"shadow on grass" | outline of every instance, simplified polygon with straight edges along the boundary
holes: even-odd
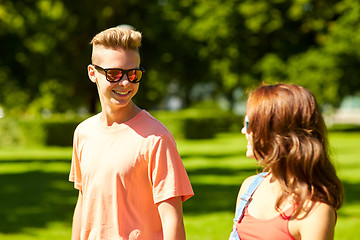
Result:
[[[194,214],[215,213],[220,211],[224,212],[234,212],[235,208],[237,195],[242,182],[235,182],[235,180],[233,184],[207,184],[206,182],[202,183],[192,183],[195,195],[184,203],[184,213],[189,214]],[[255,174],[256,170],[253,168],[240,169],[224,168],[205,168],[201,169],[187,170],[191,180],[192,176],[208,176],[210,175],[216,178],[216,176],[242,176],[243,179],[250,176]]]
[[[245,151],[243,152],[231,152],[227,153],[211,154],[198,153],[194,154],[181,154],[181,158],[184,160],[186,160],[190,158],[203,158],[209,160],[217,160],[232,157],[236,157],[243,156],[245,155]]]
[[[222,176],[238,176],[240,175],[244,177],[244,178],[256,174],[256,169],[252,168],[244,168],[240,169],[230,168],[222,168],[210,167],[208,168],[204,168],[189,170],[187,170],[189,176],[202,175],[210,175],[217,176],[215,175]],[[241,184],[241,181],[240,183],[237,184]]]
[[[77,190],[73,189],[72,183],[68,182],[68,172],[60,173],[37,170],[23,173],[5,174],[0,174],[0,233],[18,233],[28,227],[33,228],[46,228],[47,224],[51,222],[63,222],[67,223],[71,226],[73,212],[77,197]],[[184,203],[184,213],[190,215],[223,212],[234,212],[237,195],[241,182],[235,182],[232,184],[211,183],[194,181],[193,186],[196,195]],[[239,176],[243,179],[251,175],[255,174],[255,169],[251,168],[236,169],[228,168],[213,168],[208,168],[188,170],[190,178],[198,176],[210,176],[214,177],[229,176]],[[360,204],[360,183],[356,183],[344,182],[345,194],[345,204]],[[38,160],[44,164],[44,169],[50,162],[60,162],[57,160]],[[11,161],[22,165],[30,161],[19,160],[21,161]],[[68,164],[69,160],[59,160],[62,162]]]
[[[360,132],[360,125],[358,124],[336,124],[331,127],[329,127],[328,131],[331,132]]]
[[[343,180],[344,191],[345,199],[344,204],[360,204],[360,183],[354,183],[344,182]]]
[[[77,197],[77,192],[73,187],[72,183],[68,182],[68,174],[64,173],[44,172],[39,170],[22,173],[10,174],[0,174],[0,217],[1,221],[0,228],[0,232],[5,233],[16,233],[20,232],[25,228],[45,228],[47,223],[55,221],[68,222],[71,226],[72,215]]]
[[[192,215],[210,213],[215,213],[220,211],[225,212],[229,211],[234,212],[238,192],[242,182],[233,182],[235,183],[230,185],[218,184],[194,183],[192,185],[196,196],[194,196],[184,203],[184,213]],[[248,168],[249,169],[211,168],[204,169],[188,170],[189,177],[202,175],[223,176],[232,176],[239,175],[244,179],[256,173],[256,169]],[[343,182],[345,197],[344,205],[353,204],[360,204],[360,183]],[[340,210],[339,215],[346,216]]]
[[[194,196],[184,203],[184,214],[188,214],[192,215],[209,213],[220,212],[232,212],[235,210],[235,206],[237,194],[240,186],[239,184],[229,185],[217,185],[213,184],[209,185],[205,184],[193,184],[193,187],[195,194]]]
[[[343,207],[347,205],[357,205],[355,209],[359,209],[360,201],[360,183],[355,183],[343,181],[344,193],[344,200]],[[347,214],[341,211],[341,208],[338,213],[339,216],[346,217],[352,217],[355,216],[351,214]]]
[[[70,164],[70,160],[68,159],[33,159],[21,159],[17,160],[7,159],[0,159],[0,166],[3,164],[24,163],[24,164],[31,163],[45,163],[43,164],[50,163],[61,163]]]

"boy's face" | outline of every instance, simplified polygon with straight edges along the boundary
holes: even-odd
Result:
[[[92,65],[88,65],[88,73],[91,81],[97,84],[98,92],[102,107],[109,107],[114,110],[119,109],[127,109],[131,100],[136,94],[139,87],[139,83],[132,83],[128,80],[126,74],[119,82],[113,83],[106,80],[105,72],[100,70],[96,70]],[[116,49],[109,49],[98,46],[94,46],[93,51],[93,64],[102,67],[103,69],[112,68],[120,68],[125,70],[129,69],[138,68],[140,64],[140,57],[138,52],[134,50]]]

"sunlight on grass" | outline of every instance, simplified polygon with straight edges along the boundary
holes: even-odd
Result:
[[[209,213],[197,215],[184,216],[184,220],[187,234],[187,239],[194,240],[217,240],[228,239],[233,224],[232,220],[235,216],[229,212],[218,212],[214,213]]]
[[[360,240],[359,230],[360,226],[360,210],[359,203],[355,205],[351,205],[347,206],[346,203],[341,210],[339,212],[340,217],[339,215],[338,221],[336,225],[335,232],[335,238],[333,239],[339,240],[337,239],[352,240]]]
[[[61,240],[70,238],[72,216],[78,193],[68,179],[72,148],[50,147],[25,149],[15,148],[0,149],[0,193],[6,197],[0,197],[0,240]],[[177,145],[195,192],[195,196],[184,202],[184,219],[188,240],[218,240],[227,239],[231,230],[236,198],[240,186],[243,180],[256,172],[256,160],[246,158],[245,153],[247,144],[244,136],[239,133],[221,133],[214,139],[192,140],[178,140]],[[358,229],[360,228],[360,160],[360,133],[329,133],[333,155],[333,159],[345,189],[345,203],[338,213],[338,220],[335,232],[335,240],[359,239]]]
[[[0,239],[3,240],[35,240],[33,239],[40,240],[61,240],[70,239],[71,233],[71,227],[69,224],[65,224],[60,222],[51,222],[44,228],[24,228],[23,232],[18,234],[1,234],[0,232]]]
[[[19,163],[10,163],[5,165],[0,168],[0,174],[3,173],[19,173],[38,170],[41,169],[41,171],[48,172],[61,172],[68,171],[69,169],[70,163],[70,159],[69,159],[67,164],[54,162],[52,163],[34,162],[24,163],[20,165]],[[44,165],[48,165],[45,168]]]
[[[27,148],[21,148],[9,147],[7,148],[1,148],[0,153],[0,161],[9,160],[48,160],[67,159],[71,159],[72,149],[71,147],[49,147]]]
[[[358,133],[343,133],[331,133],[330,138],[331,150],[333,154],[334,162],[337,168],[339,176],[344,182],[344,180],[355,183],[360,183],[360,137]]]

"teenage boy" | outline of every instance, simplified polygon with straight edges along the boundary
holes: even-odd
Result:
[[[178,152],[172,135],[164,126],[147,112],[135,105],[132,99],[137,93],[144,71],[140,66],[139,48],[141,44],[141,33],[127,27],[114,27],[99,33],[91,40],[92,50],[92,63],[88,67],[88,74],[91,81],[96,84],[102,109],[101,113],[89,118],[80,124],[75,131],[73,152],[71,169],[69,179],[79,191],[78,200],[74,211],[72,235],[73,240],[127,239],[162,240],[185,240],[185,233],[183,221],[182,203],[194,194],[188,177]]]

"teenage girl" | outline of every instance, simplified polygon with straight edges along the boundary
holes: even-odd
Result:
[[[234,223],[234,229],[242,240],[259,239],[267,239],[286,240],[290,239],[303,240],[322,240],[333,239],[335,223],[337,218],[336,211],[341,207],[343,199],[343,190],[342,185],[329,158],[327,132],[324,121],[314,96],[309,90],[297,85],[278,84],[262,86],[250,94],[247,104],[247,114],[245,118],[245,125],[242,131],[248,142],[246,156],[257,160],[258,164],[263,167],[263,171],[267,173],[253,195],[249,204],[244,211],[244,216]],[[255,176],[246,179],[241,186],[237,201],[238,206],[241,196],[247,189]]]

